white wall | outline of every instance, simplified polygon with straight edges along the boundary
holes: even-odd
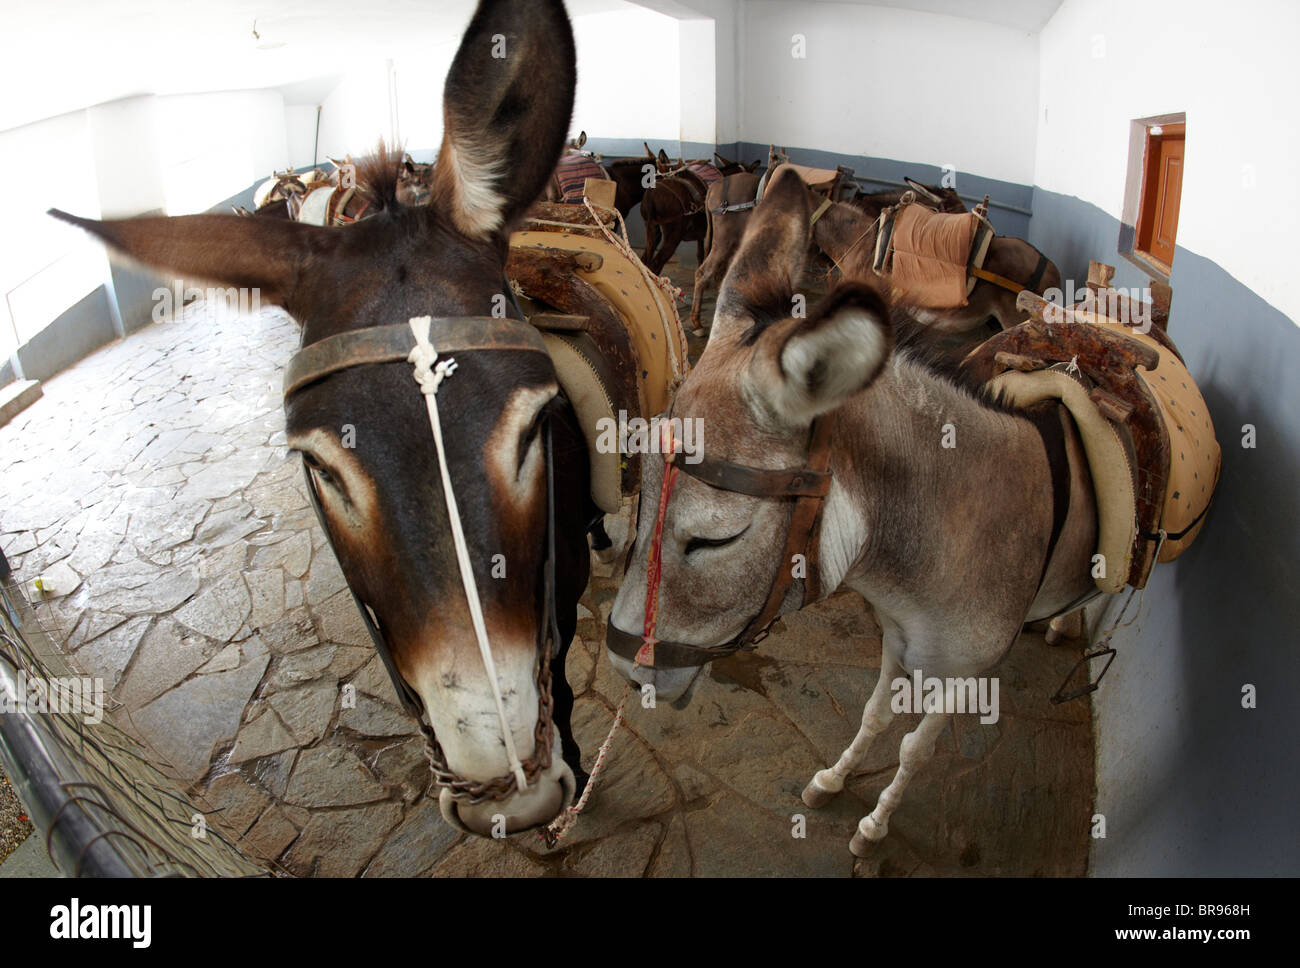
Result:
[[[740,0],[691,0],[691,5],[710,16],[714,22],[714,63],[716,82],[715,92],[716,144],[727,144],[743,140],[741,125],[741,101],[744,85],[742,12],[744,5]]]
[[[284,169],[289,163],[285,106],[281,94],[276,89],[165,96],[156,98],[156,142],[166,211],[172,215],[200,213],[218,202],[235,195],[277,169]]]
[[[743,5],[742,127],[744,140],[956,167],[958,171],[1024,184],[1033,183],[1039,62],[1036,36],[1009,28],[929,13],[856,4],[754,0]],[[806,37],[806,58],[792,58],[792,35]]]
[[[606,138],[681,139],[681,88],[678,23],[672,18],[650,10],[632,9],[574,17],[573,24],[578,65],[578,78],[571,134],[586,130],[590,135]]]
[[[673,18],[678,22],[679,34],[682,118],[682,140],[719,144],[728,144],[742,140],[740,121],[740,97],[743,90],[743,32],[740,27],[744,0],[632,0],[642,6]]]
[[[440,146],[443,132],[442,95],[446,76],[458,47],[459,38],[451,38],[419,58],[403,58],[396,63],[398,121],[401,139],[420,161],[431,160],[432,155]]]
[[[389,62],[380,58],[372,58],[353,64],[345,76],[323,101],[320,122],[319,159],[323,163],[327,158],[342,159],[350,153],[356,159],[372,150],[379,136],[391,140],[394,134],[390,118],[389,79]]]
[[[1177,244],[1214,261],[1293,320],[1300,320],[1300,295],[1292,285],[1298,249],[1293,232],[1300,215],[1300,133],[1295,105],[1300,79],[1295,43],[1300,34],[1300,6],[1290,0],[1261,0],[1230,9],[1215,0],[1167,0],[1137,4],[1116,0],[1067,0],[1041,33],[1040,56],[1041,90],[1034,181],[1040,188],[1081,198],[1119,219],[1122,212],[1131,119],[1184,111],[1187,119],[1187,150]]]
[[[283,98],[274,90],[163,96],[145,95],[117,100],[0,133],[0,183],[12,186],[0,239],[0,358],[27,341],[63,311],[111,277],[104,248],[81,231],[46,216],[46,208],[55,207],[88,217],[129,217],[160,210],[175,215],[203,211],[288,163]]]
[[[46,324],[107,278],[108,268],[103,247],[80,232],[44,214],[52,206],[97,218],[100,213],[99,191],[93,164],[94,144],[86,111],[78,111],[0,132],[0,184],[10,186],[0,239],[0,361],[37,333]]]
[[[165,209],[166,203],[163,182],[164,165],[160,156],[162,141],[157,99],[150,94],[94,106],[86,110],[93,151],[87,160],[96,180],[100,213],[106,218],[124,218]]]
[[[285,105],[285,132],[289,166],[295,169],[312,165],[315,146],[317,119],[317,106],[301,104]]]
[[[623,10],[584,15],[572,19],[579,67],[571,136],[583,130],[597,137],[713,140],[711,64],[707,102],[703,90],[689,89],[689,134],[683,132],[683,89],[680,77],[678,24],[672,17],[631,6]],[[400,139],[421,161],[438,148],[442,137],[442,89],[459,43],[458,35],[422,51],[419,56],[398,56],[391,61],[375,58],[351,64],[348,72],[322,101],[319,158],[363,155],[373,147],[377,138]],[[315,108],[290,107],[294,166],[309,165],[315,129]],[[389,77],[390,63],[394,82],[397,126],[392,126]],[[707,46],[712,44],[711,24],[702,21],[696,28],[699,37],[708,32]],[[653,69],[646,54],[654,51]]]
[[[677,24],[680,86],[679,91],[679,136],[682,141],[716,144],[717,122],[715,97],[718,83],[715,66],[715,24],[710,18],[682,21]]]

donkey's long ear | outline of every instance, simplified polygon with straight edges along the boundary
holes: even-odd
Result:
[[[909,177],[905,176],[903,181],[920,196],[933,203],[940,204],[945,201],[928,188],[928,186],[918,182]]]
[[[875,288],[853,281],[839,285],[806,319],[791,319],[770,328],[760,338],[746,375],[751,397],[765,412],[758,415],[781,426],[805,427],[813,418],[836,408],[867,387],[880,374],[892,350],[892,332],[887,304]]]
[[[563,150],[572,111],[576,78],[575,49],[569,21],[560,0],[481,0],[447,76],[443,99],[444,137],[434,178],[435,205],[449,214],[456,227],[468,237],[486,239],[501,231],[539,197]]]
[[[755,208],[741,243],[719,290],[714,324],[710,340],[731,338],[754,325],[760,327],[792,315],[794,289],[804,269],[808,252],[810,215],[805,184],[793,168],[780,168],[774,174],[760,204]]]
[[[215,281],[236,287],[259,290],[259,299],[282,306],[293,290],[308,254],[328,249],[337,239],[337,231],[278,219],[209,214],[96,221],[52,209],[47,213],[90,232],[114,249],[150,267],[171,271],[189,278]]]

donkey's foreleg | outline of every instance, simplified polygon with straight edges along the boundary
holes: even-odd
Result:
[[[698,267],[695,274],[690,318],[694,328],[693,335],[700,336],[705,332],[701,324],[701,310],[704,297],[708,287],[716,284],[720,268],[725,268],[724,258],[720,250],[715,248],[706,255],[704,260]]]
[[[864,708],[860,729],[849,747],[844,750],[834,766],[818,772],[804,789],[802,799],[807,806],[817,808],[823,806],[843,789],[846,778],[861,766],[872,743],[888,726],[894,715],[891,705],[892,682],[902,674],[901,668],[886,649],[882,654],[882,665],[879,678]]]
[[[872,844],[884,838],[888,831],[889,818],[901,802],[905,789],[918,772],[933,755],[937,739],[950,717],[950,713],[932,712],[925,714],[917,728],[905,736],[900,745],[900,764],[895,776],[879,797],[874,810],[860,820],[857,831],[850,842],[850,851],[857,857],[867,856]]]

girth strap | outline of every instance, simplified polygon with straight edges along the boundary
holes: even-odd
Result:
[[[1066,520],[1070,502],[1070,468],[1058,406],[1051,406],[1029,414],[1043,441],[1051,475],[1053,518],[1049,541],[1035,596],[1041,589]]]
[[[1025,288],[1036,294],[1039,293],[1040,287],[1050,261],[1046,255],[1040,252],[1038,261],[1029,281],[1026,283]]]
[[[1009,278],[982,268],[971,268],[971,274],[977,278],[1017,294],[1027,288],[1022,284]]]
[[[710,210],[712,214],[716,215],[752,209],[758,204],[756,200],[729,205],[725,204],[717,208]]]

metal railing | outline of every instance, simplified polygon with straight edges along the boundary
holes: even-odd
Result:
[[[161,770],[149,750],[106,718],[90,725],[82,710],[56,711],[60,703],[18,703],[34,679],[46,683],[78,676],[42,627],[0,551],[0,697],[7,696],[14,710],[0,712],[0,760],[57,868],[65,875],[87,877],[141,877],[170,876],[235,877],[265,875],[268,871],[245,856],[207,820],[217,811],[202,808],[179,793],[179,784]]]

